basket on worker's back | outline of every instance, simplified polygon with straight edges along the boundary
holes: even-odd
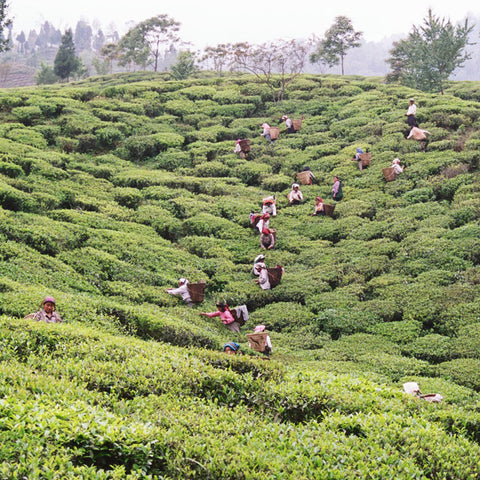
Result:
[[[396,175],[395,170],[393,167],[390,167],[382,169],[382,172],[384,176],[386,181],[392,181],[396,179]]]
[[[323,206],[326,217],[327,216],[333,217],[333,215],[335,208],[335,204],[324,204]]]
[[[265,350],[267,334],[266,332],[256,332],[258,333],[253,333],[247,334],[247,337],[251,346],[251,347],[254,351],[261,352],[263,353]]]
[[[370,152],[366,152],[368,153],[363,153],[359,155],[360,160],[362,163],[362,167],[365,167],[370,165],[371,163],[371,156],[372,156]]]
[[[313,184],[311,172],[309,170],[305,170],[307,171],[304,171],[296,173],[296,176],[299,181],[302,185],[311,185]]]
[[[250,152],[250,140],[248,139],[242,139],[239,143],[240,147],[242,152],[246,153]]]
[[[278,139],[280,131],[280,128],[278,127],[270,127],[270,136],[271,140],[275,140]]]
[[[293,127],[295,131],[299,131],[301,129],[303,117],[300,119],[296,119],[292,120]]]
[[[244,326],[246,323],[248,319],[248,314],[245,306],[240,307],[232,308],[231,307],[230,311],[234,319],[240,326]]]
[[[280,266],[276,266],[278,267],[271,268],[267,268],[268,277],[270,285],[271,289],[272,288],[278,285],[281,281],[282,276],[283,272],[283,268]]]
[[[192,302],[196,303],[200,303],[204,301],[206,283],[204,282],[200,282],[202,283],[191,283],[187,284],[187,288],[191,298]]]

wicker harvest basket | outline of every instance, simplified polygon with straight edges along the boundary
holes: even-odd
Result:
[[[280,128],[278,127],[270,127],[270,136],[271,140],[275,140],[278,139],[280,131]]]
[[[302,119],[296,119],[292,120],[292,123],[295,131],[299,131],[301,129],[302,123]]]
[[[206,283],[189,283],[187,286],[192,302],[196,303],[200,303],[204,301]]]
[[[304,185],[312,185],[312,179],[310,171],[304,171],[297,173],[296,176],[301,184]]]
[[[364,153],[359,156],[362,163],[362,167],[365,167],[370,165],[371,163],[371,153]]]
[[[324,209],[325,215],[330,216],[332,217],[335,209],[335,204],[324,204]]]
[[[240,326],[244,326],[246,324],[246,320],[244,317],[242,312],[241,311],[240,316],[237,312],[236,308],[233,308],[229,310],[231,312],[234,319]]]
[[[239,142],[242,153],[243,152],[246,153],[250,152],[250,140],[248,139],[243,139]]]
[[[267,268],[268,275],[269,281],[271,288],[275,287],[276,286],[280,283],[282,275],[282,267],[277,267],[273,268]]]
[[[257,332],[259,333],[255,333],[247,334],[247,337],[251,346],[251,348],[255,351],[260,352],[264,352],[265,350],[266,343],[267,333],[263,332]]]
[[[393,167],[390,167],[382,169],[382,172],[384,176],[386,181],[392,181],[396,179],[396,175],[395,170]]]

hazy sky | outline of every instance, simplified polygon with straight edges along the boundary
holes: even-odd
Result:
[[[400,1],[378,0],[345,0],[341,1],[301,0],[243,0],[236,2],[225,0],[167,0],[163,1],[143,0],[72,0],[10,0],[9,15],[14,21],[14,33],[24,30],[27,35],[30,28],[38,28],[46,20],[62,31],[69,27],[74,28],[78,20],[83,19],[93,25],[96,18],[105,34],[113,22],[121,35],[137,22],[159,14],[166,14],[181,23],[180,35],[182,40],[191,42],[200,49],[208,45],[240,41],[260,43],[277,39],[306,38],[314,34],[321,37],[337,15],[345,15],[351,19],[355,29],[363,31],[365,41],[378,41],[395,34],[406,35],[413,25],[420,25],[430,6],[437,16],[446,17],[455,23],[469,16],[480,17],[480,5],[476,0],[404,0]]]

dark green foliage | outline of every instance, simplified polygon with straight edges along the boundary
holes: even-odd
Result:
[[[80,65],[79,60],[75,54],[75,47],[73,40],[72,31],[68,28],[62,37],[62,42],[55,57],[54,64],[54,72],[59,78],[68,80],[72,73],[76,72]]]

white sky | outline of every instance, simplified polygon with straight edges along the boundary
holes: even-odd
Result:
[[[136,23],[159,14],[166,14],[181,23],[180,37],[198,48],[239,41],[247,41],[251,43],[262,43],[278,39],[306,38],[314,34],[320,38],[330,26],[337,15],[345,15],[351,19],[355,30],[363,31],[365,41],[379,41],[392,35],[406,36],[413,25],[420,25],[430,6],[436,16],[449,18],[455,24],[467,16],[480,18],[480,2],[471,0],[396,0],[345,0],[341,2],[321,0],[242,0],[235,2],[231,0],[81,0],[9,0],[9,16],[14,20],[14,34],[24,30],[27,35],[31,28],[39,29],[41,23],[48,21],[63,32],[67,27],[74,29],[78,20],[85,20],[95,27],[94,20],[98,20],[104,33],[109,33],[112,22],[121,36]]]

